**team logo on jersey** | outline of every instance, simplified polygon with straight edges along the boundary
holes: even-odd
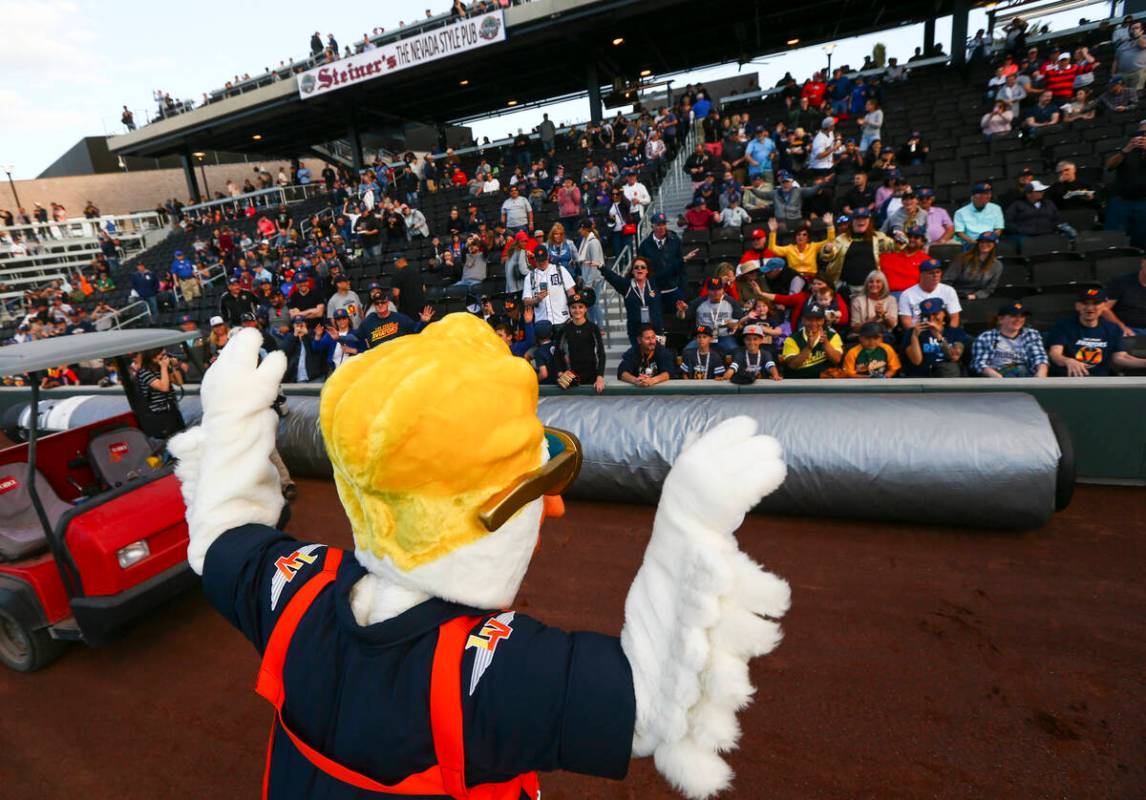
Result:
[[[508,610],[486,621],[479,632],[469,636],[465,649],[475,648],[475,654],[469,690],[469,695],[473,695],[481,678],[491,664],[499,642],[510,637],[513,631],[512,624],[515,612]]]
[[[321,544],[311,544],[300,548],[288,555],[276,559],[274,563],[274,572],[271,587],[271,611],[275,610],[278,601],[284,588],[305,567],[313,564],[317,559],[316,551],[326,546]]]

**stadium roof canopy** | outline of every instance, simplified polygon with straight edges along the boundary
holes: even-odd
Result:
[[[359,131],[399,126],[406,121],[439,125],[504,111],[511,100],[521,105],[584,93],[591,83],[608,87],[617,79],[634,82],[645,69],[659,75],[784,52],[795,39],[803,46],[924,21],[970,7],[966,0],[939,0],[924,4],[908,0],[808,0],[789,4],[724,0],[537,0],[505,10],[505,40],[303,99],[296,75],[145,126],[109,141],[113,153],[151,157],[211,150],[268,155],[295,155],[318,143],[345,139],[352,126]]]

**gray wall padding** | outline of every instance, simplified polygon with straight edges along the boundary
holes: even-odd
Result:
[[[576,434],[585,448],[583,470],[568,495],[574,498],[655,504],[668,471],[688,433],[700,432],[734,415],[748,415],[758,421],[761,431],[777,437],[783,446],[789,474],[781,488],[762,503],[760,511],[795,514],[980,527],[1031,528],[1045,524],[1053,513],[1060,448],[1046,414],[1031,396],[1023,394],[846,394],[611,397],[546,397],[539,401],[539,415],[544,423]],[[278,431],[278,449],[292,472],[301,477],[330,478],[331,472],[318,426],[318,398],[292,397]],[[69,428],[125,411],[127,402],[94,396],[69,411]],[[181,405],[189,422],[199,419],[198,398],[187,397]]]

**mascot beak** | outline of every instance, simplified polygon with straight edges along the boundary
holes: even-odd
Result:
[[[564,516],[565,512],[565,508],[563,500],[559,495],[545,495],[543,499],[543,510],[542,521],[548,518],[559,518]]]
[[[528,503],[542,496],[545,502],[543,517],[561,517],[564,513],[564,504],[559,495],[577,478],[582,462],[580,442],[570,433],[547,427],[545,432],[550,454],[549,460],[539,468],[519,477],[514,483],[490,499],[479,513],[479,518],[484,527],[491,532],[498,529],[514,514]]]

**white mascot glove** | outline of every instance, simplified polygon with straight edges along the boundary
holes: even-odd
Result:
[[[749,703],[754,690],[748,674],[748,659],[771,652],[782,638],[776,621],[788,610],[790,593],[787,582],[764,570],[740,550],[734,535],[746,513],[781,484],[786,472],[779,443],[771,437],[756,434],[757,424],[748,417],[737,417],[721,423],[682,450],[664,484],[652,535],[641,567],[627,596],[621,644],[632,668],[636,703],[633,756],[654,756],[656,766],[669,782],[690,798],[705,798],[729,786],[733,773],[719,753],[734,749],[741,734],[735,713]]]
[[[207,549],[219,536],[229,530],[249,523],[276,524],[284,502],[276,470],[270,460],[279,419],[271,406],[277,396],[286,366],[285,354],[273,351],[259,365],[258,354],[263,341],[258,330],[245,329],[235,332],[205,376],[200,389],[202,424],[170,439],[168,451],[179,460],[174,471],[181,482],[189,529],[188,564],[201,575]]]

